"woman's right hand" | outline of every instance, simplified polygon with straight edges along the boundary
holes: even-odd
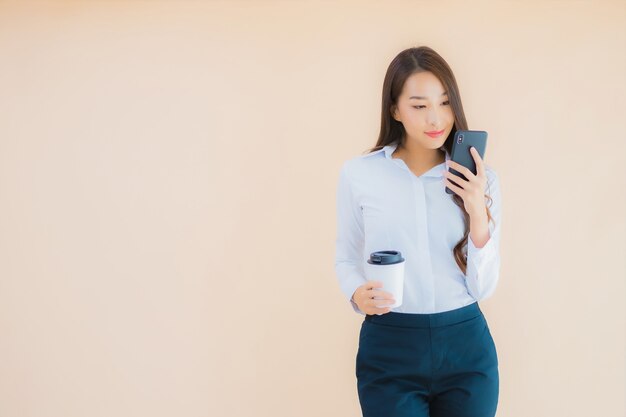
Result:
[[[379,281],[370,281],[365,284],[357,288],[353,294],[352,298],[362,312],[369,315],[381,315],[389,312],[392,310],[389,306],[394,304],[395,300],[392,294],[383,290],[382,291],[383,284]]]

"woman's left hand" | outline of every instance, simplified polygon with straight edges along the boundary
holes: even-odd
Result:
[[[478,152],[473,146],[470,150],[475,162],[477,170],[477,175],[473,174],[468,168],[448,159],[448,167],[453,169],[464,175],[469,180],[464,180],[459,176],[450,172],[446,169],[444,172],[445,181],[445,185],[457,194],[463,199],[465,209],[471,216],[475,213],[480,214],[485,211],[486,204],[484,194],[487,183],[487,178],[483,161]]]

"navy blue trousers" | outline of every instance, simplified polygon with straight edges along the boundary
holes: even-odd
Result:
[[[496,347],[484,316],[477,302],[458,309],[434,314],[414,314],[391,312],[380,315],[366,315],[361,327],[356,363],[356,373],[359,400],[364,417],[495,417],[499,393],[499,374]]]

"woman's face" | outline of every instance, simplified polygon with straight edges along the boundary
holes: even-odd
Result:
[[[454,115],[448,100],[447,93],[439,79],[431,72],[415,73],[408,77],[398,98],[396,107],[392,109],[394,119],[402,123],[406,131],[407,136],[406,140],[415,142],[423,148],[436,149],[442,147],[454,124]],[[443,130],[443,133],[435,137],[428,136],[427,132]]]

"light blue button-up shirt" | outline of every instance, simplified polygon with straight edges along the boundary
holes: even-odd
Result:
[[[356,288],[366,283],[364,266],[371,252],[383,250],[399,250],[406,259],[403,304],[390,311],[405,313],[437,313],[459,308],[492,296],[499,280],[500,259],[499,248],[501,224],[501,197],[498,174],[485,163],[488,182],[486,192],[493,200],[490,207],[487,197],[485,201],[495,222],[489,221],[490,238],[482,248],[476,248],[469,235],[467,247],[467,274],[463,274],[454,259],[453,248],[463,236],[464,228],[462,210],[452,201],[452,195],[446,193],[443,172],[448,169],[443,162],[418,177],[408,167],[402,159],[390,157],[397,146],[396,142],[369,154],[357,156],[345,161],[340,171],[337,192],[337,225],[335,269],[341,290],[356,312],[365,315],[351,299]]]

